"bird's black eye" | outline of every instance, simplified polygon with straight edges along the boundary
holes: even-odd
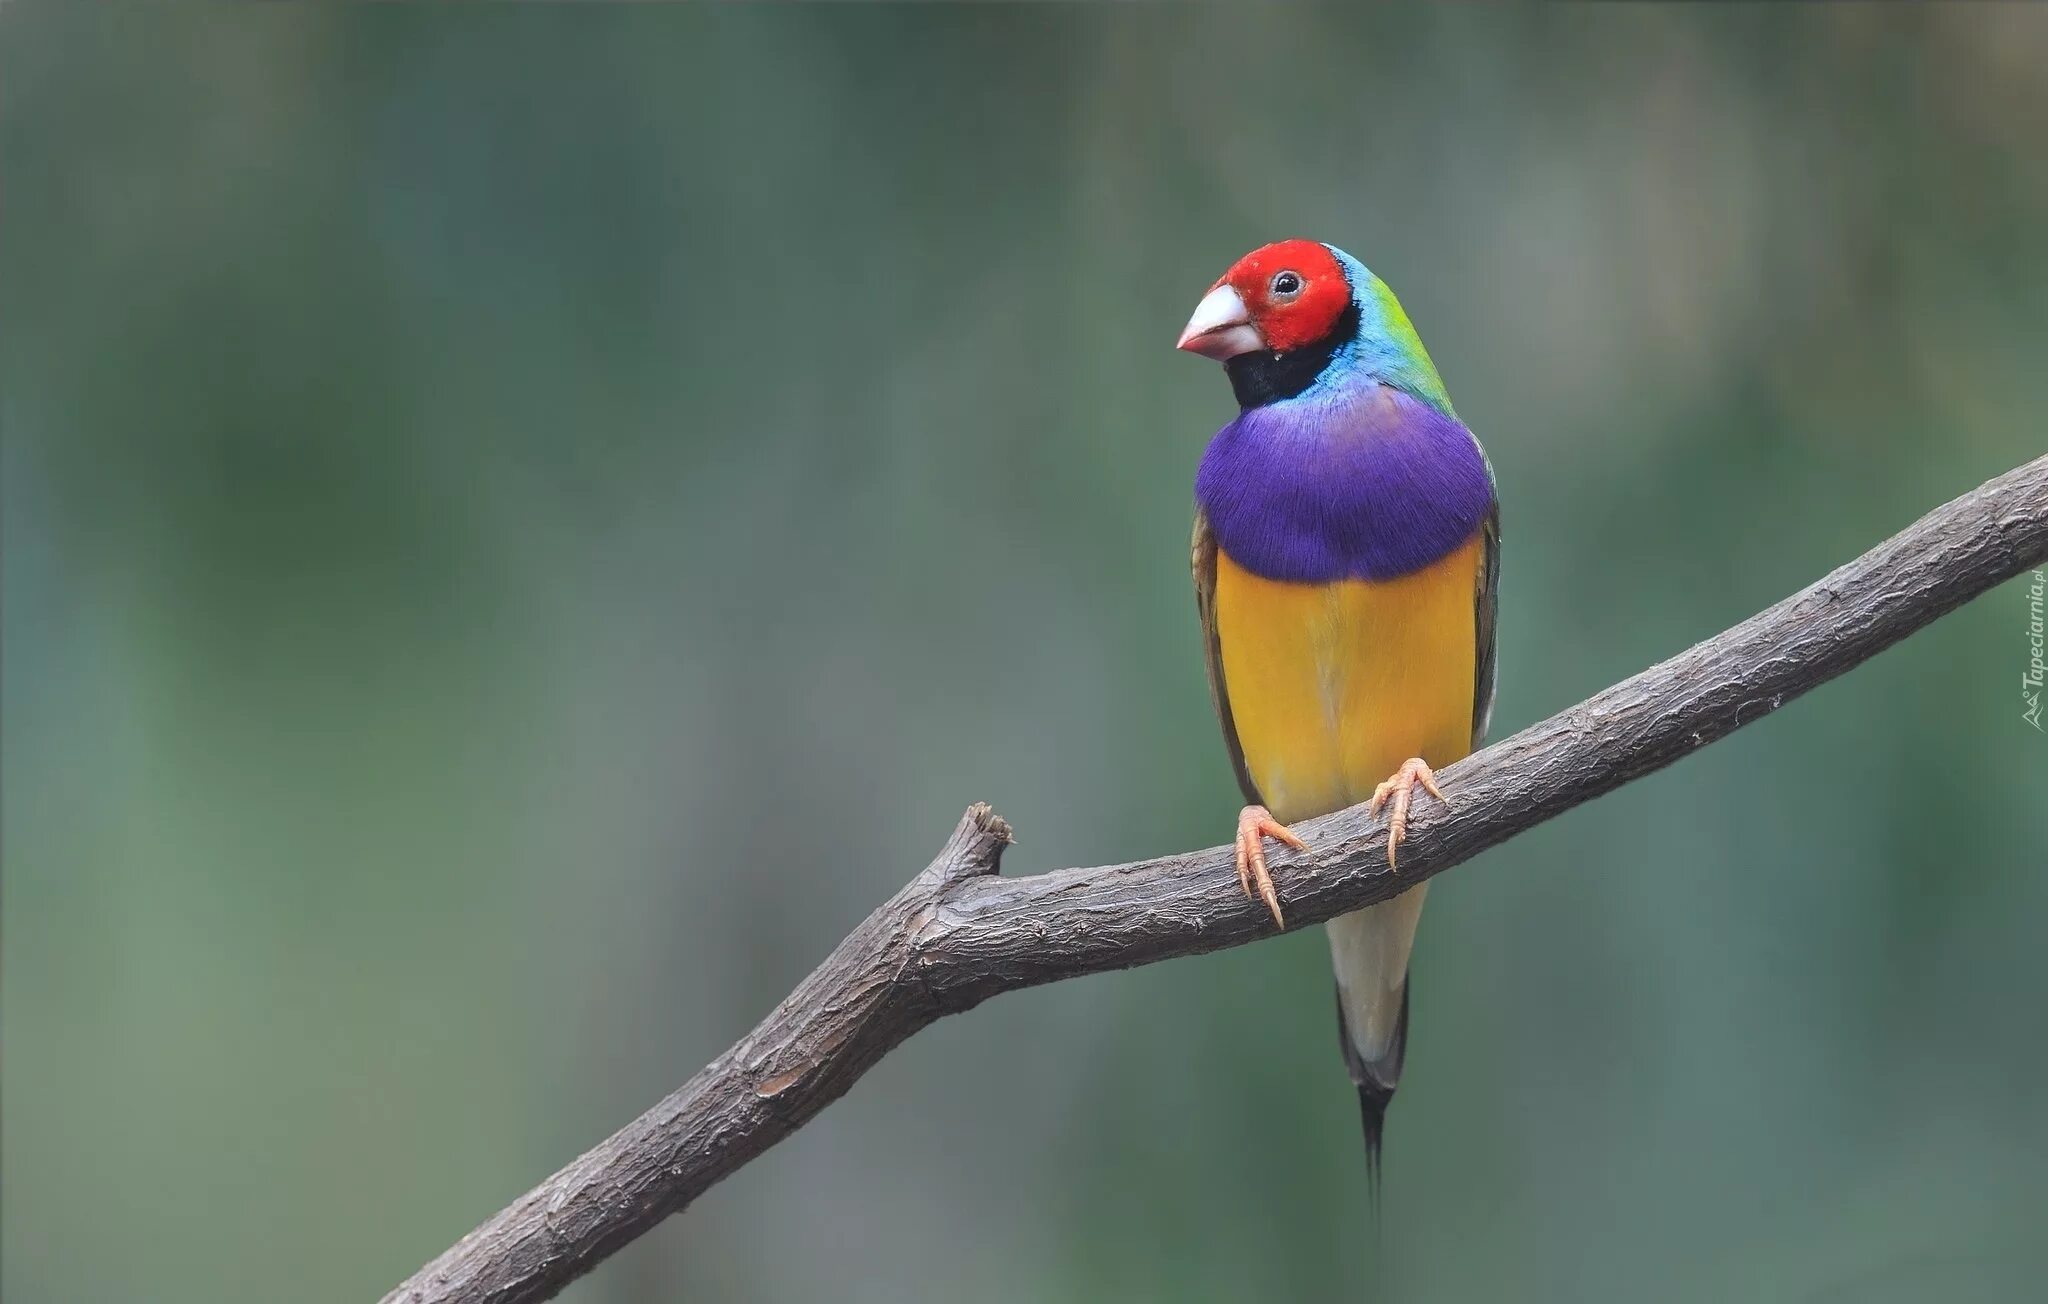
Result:
[[[1271,282],[1271,292],[1277,296],[1291,296],[1299,293],[1302,288],[1302,278],[1293,270],[1283,270],[1275,275]]]

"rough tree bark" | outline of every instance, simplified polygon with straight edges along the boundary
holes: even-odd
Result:
[[[808,1121],[900,1042],[943,1015],[963,1011],[1003,991],[1242,944],[1272,932],[1264,906],[1241,895],[1228,848],[1004,880],[996,873],[1010,830],[986,805],[974,806],[930,865],[863,922],[753,1031],[657,1105],[494,1216],[385,1297],[385,1304],[514,1304],[545,1299]],[[1386,869],[1383,823],[1356,807],[1298,826],[1312,850],[1277,854],[1272,867],[1294,929],[1385,899],[1524,830],[1720,738],[1859,663],[1998,583],[2048,559],[2048,457],[2042,457],[1954,500],[1840,569],[1747,621],[1444,770],[1440,778],[1456,809],[1421,802],[1396,875]]]

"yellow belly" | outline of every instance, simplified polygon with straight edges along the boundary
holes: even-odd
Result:
[[[1417,755],[1436,768],[1461,758],[1471,751],[1475,669],[1475,584],[1481,544],[1476,536],[1462,548],[1421,570],[1390,581],[1347,581],[1326,585],[1273,582],[1244,570],[1218,550],[1215,607],[1228,704],[1248,769],[1268,807],[1283,823],[1304,819],[1362,801],[1407,758]]]

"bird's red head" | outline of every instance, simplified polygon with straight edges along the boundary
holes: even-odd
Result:
[[[1326,337],[1352,299],[1352,288],[1337,257],[1323,243],[1305,239],[1292,239],[1263,246],[1240,259],[1215,283],[1196,309],[1178,343],[1178,348],[1220,360],[1260,349],[1284,352]]]

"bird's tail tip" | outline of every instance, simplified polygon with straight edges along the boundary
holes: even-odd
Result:
[[[1394,1096],[1394,1089],[1371,1082],[1358,1084],[1358,1091],[1370,1200],[1376,1219],[1381,1204],[1383,1136],[1386,1111]]]
[[[1371,1205],[1376,1224],[1381,1206],[1382,1178],[1382,1156],[1386,1113],[1394,1097],[1405,1055],[1408,1026],[1408,990],[1404,982],[1399,1013],[1392,1042],[1385,1054],[1374,1062],[1367,1062],[1356,1049],[1345,1021],[1341,990],[1338,1002],[1339,1036],[1347,1066],[1358,1093]]]

